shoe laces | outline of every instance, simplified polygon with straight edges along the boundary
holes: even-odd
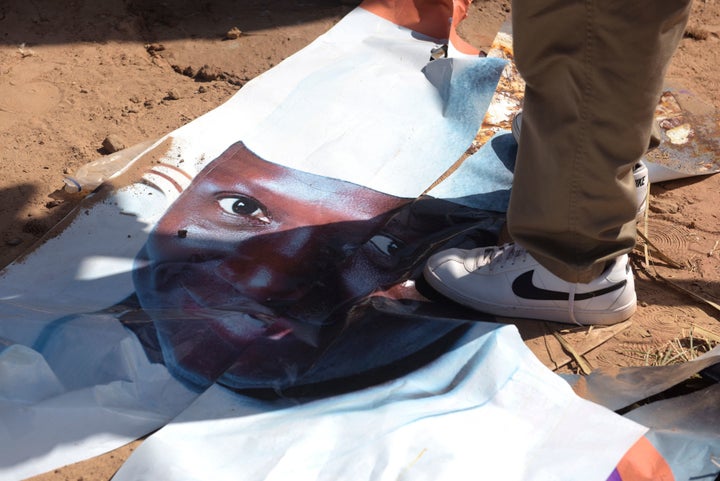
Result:
[[[500,246],[495,246],[478,249],[476,261],[476,265],[478,269],[485,266],[490,273],[496,270],[501,270],[507,266],[513,266],[519,263],[524,263],[532,258],[526,250],[517,244],[511,243]],[[579,326],[584,326],[576,318],[574,312],[575,302],[575,298],[577,287],[577,283],[569,283],[568,309],[568,313],[570,321]]]
[[[478,267],[487,266],[489,273],[497,269],[501,270],[508,265],[513,266],[518,263],[525,263],[530,257],[529,253],[523,248],[516,244],[507,244],[497,247],[497,246],[484,249],[477,258]],[[577,284],[570,283],[568,307],[570,321],[578,325],[583,325],[576,320],[574,313],[575,296],[576,292]]]
[[[491,273],[497,269],[502,269],[509,265],[512,266],[519,262],[526,262],[529,256],[528,252],[523,248],[518,245],[513,243],[509,243],[501,246],[495,246],[486,248],[479,250],[475,265],[479,268],[486,266]]]

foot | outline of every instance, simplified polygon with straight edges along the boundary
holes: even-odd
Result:
[[[470,250],[452,249],[439,252],[429,259],[424,272],[425,277],[431,286],[447,297],[470,308],[497,316],[527,318],[584,325],[595,324],[613,324],[629,318],[636,310],[636,296],[634,288],[634,280],[627,254],[615,259],[598,278],[588,283],[572,283],[564,281],[540,265],[527,251],[515,244],[507,244],[501,247],[483,247]]]

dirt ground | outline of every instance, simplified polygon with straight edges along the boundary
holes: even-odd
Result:
[[[274,2],[225,0],[142,2],[135,0],[67,0],[9,0],[0,4],[0,163],[0,267],[33,247],[48,229],[69,213],[78,199],[61,193],[64,175],[109,152],[105,138],[129,146],[164,135],[221,104],[248,81],[309,43],[360,2],[349,0],[282,0]],[[691,337],[696,348],[705,339],[720,338],[720,311],[705,300],[720,303],[720,174],[653,184],[646,233],[653,245],[680,265],[674,268],[653,253],[653,267],[644,267],[641,247],[634,254],[639,308],[632,320],[610,331],[568,328],[548,323],[517,321],[530,347],[549,366],[567,371],[580,369],[578,361],[561,348],[553,332],[559,332],[585,358],[591,369],[613,366],[661,364],[688,354],[687,345]],[[702,98],[710,108],[720,108],[720,0],[696,0],[687,32],[673,60],[667,77]],[[34,478],[38,480],[108,480],[138,442],[108,454]],[[477,14],[463,27],[466,37],[485,50],[509,12],[509,0],[476,0],[472,7]]]

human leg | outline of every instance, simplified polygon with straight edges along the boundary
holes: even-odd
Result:
[[[634,246],[637,203],[632,168],[648,147],[654,110],[659,98],[666,66],[683,32],[691,0],[633,2],[581,0],[514,0],[513,11],[516,64],[527,83],[521,136],[508,215],[509,233],[519,245],[466,251],[452,250],[439,253],[430,259],[424,273],[430,284],[447,296],[463,304],[492,314],[545,319],[583,324],[617,322],[633,314],[635,306],[634,284],[626,253]]]
[[[517,66],[526,83],[522,130],[508,215],[508,229],[513,238],[545,267],[568,282],[589,282],[600,274],[608,261],[632,249],[635,242],[635,189],[631,169],[648,147],[654,111],[660,96],[665,69],[685,27],[690,0],[667,1],[565,0],[555,1],[513,0],[514,47]]]

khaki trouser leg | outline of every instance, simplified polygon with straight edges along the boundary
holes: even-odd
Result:
[[[600,274],[608,260],[631,250],[635,243],[636,202],[632,168],[648,147],[654,111],[660,96],[666,67],[683,33],[692,0],[513,0],[512,11],[515,61],[526,83],[522,130],[508,215],[508,228],[511,236],[549,270],[569,282],[588,282]]]

